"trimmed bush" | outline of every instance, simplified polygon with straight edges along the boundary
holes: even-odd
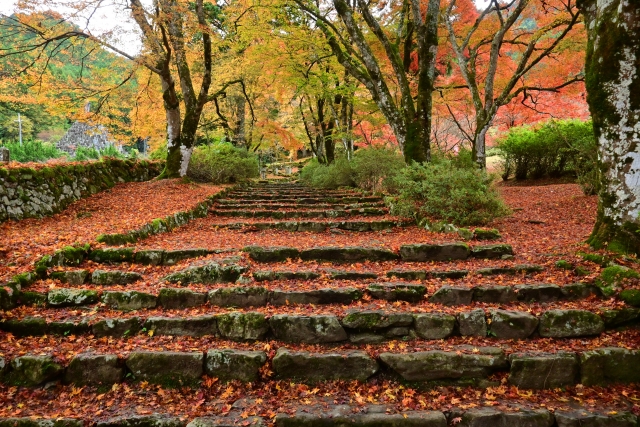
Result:
[[[453,159],[435,157],[431,163],[421,164],[414,163],[402,170],[395,180],[395,186],[398,190],[398,195],[387,199],[393,214],[416,219],[418,221],[442,221],[462,226],[469,225],[483,225],[495,218],[506,215],[509,211],[500,198],[498,193],[492,186],[492,177],[485,172],[465,165],[472,164],[461,159]]]
[[[196,181],[216,183],[217,184],[238,182],[259,176],[259,166],[257,158],[246,150],[235,147],[228,143],[218,143],[209,145],[196,147],[192,155],[187,172],[187,176]]]
[[[503,172],[502,178],[506,180],[512,175],[517,179],[535,179],[547,176],[557,177],[567,173],[574,173],[586,194],[595,194],[599,186],[597,167],[597,145],[594,135],[591,121],[567,120],[556,121],[552,120],[541,125],[533,126],[521,126],[510,129],[507,135],[499,141],[498,146],[504,157]]]

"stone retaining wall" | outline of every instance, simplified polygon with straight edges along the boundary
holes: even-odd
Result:
[[[55,214],[62,210],[78,199],[86,197],[111,187],[120,182],[145,181],[157,176],[161,170],[161,164],[156,162],[110,159],[103,159],[103,161],[57,165],[35,169],[27,167],[21,168],[0,168],[0,223],[9,220],[19,220],[27,218],[38,218]]]

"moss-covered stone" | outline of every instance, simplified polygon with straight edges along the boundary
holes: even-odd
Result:
[[[246,268],[235,264],[221,265],[217,263],[211,262],[203,265],[190,267],[171,274],[161,279],[170,283],[179,283],[183,285],[191,283],[211,284],[218,283],[233,283],[237,281],[242,273],[246,272]]]
[[[49,291],[47,295],[47,303],[53,307],[61,307],[78,306],[97,303],[99,298],[97,291],[84,289],[77,289],[57,288]]]
[[[542,353],[518,353],[510,355],[511,366],[509,374],[509,383],[523,389],[550,389],[571,386],[577,383],[579,370],[578,360],[575,353],[563,352],[559,352],[554,354]]]
[[[182,309],[200,306],[205,304],[207,299],[207,294],[193,291],[187,289],[171,288],[164,288],[159,291],[158,298],[158,302],[159,306],[169,309]]]
[[[387,249],[363,247],[314,247],[316,248],[306,249],[300,252],[300,258],[304,260],[309,260],[343,262],[370,261],[385,261],[398,259],[398,255]]]
[[[38,317],[26,317],[22,319],[13,319],[0,322],[0,328],[5,331],[19,337],[26,336],[38,336],[48,334],[48,326],[45,319]]]
[[[613,296],[627,281],[634,279],[640,279],[640,273],[627,267],[616,265],[603,268],[599,277],[595,282],[595,283],[601,290],[605,296]]]
[[[211,349],[206,353],[205,366],[205,370],[206,374],[212,377],[218,378],[222,381],[226,381],[239,380],[245,382],[256,382],[259,378],[259,371],[266,362],[268,356],[262,351],[223,350]]]
[[[91,251],[89,255],[89,259],[97,263],[111,263],[134,262],[134,248],[106,248],[104,249],[98,249]]]
[[[59,280],[60,282],[75,286],[82,285],[86,280],[88,276],[89,272],[86,270],[72,270],[70,271],[55,271],[50,274],[50,278],[55,280]]]
[[[458,321],[459,331],[462,336],[468,336],[487,337],[487,323],[485,317],[485,312],[481,309],[474,310],[458,313],[457,317]]]
[[[161,265],[163,262],[164,254],[164,250],[143,250],[135,253],[134,259],[135,263],[149,265]]]
[[[586,386],[601,385],[607,385],[613,383],[636,383],[640,382],[640,371],[638,367],[640,363],[640,351],[621,348],[612,347],[587,351],[583,352],[580,357],[581,365],[581,383]]]
[[[270,305],[308,304],[350,304],[357,300],[361,299],[363,295],[362,291],[352,287],[346,287],[344,288],[328,288],[305,291],[282,291],[277,289],[270,292],[268,300]]]
[[[456,319],[454,316],[440,313],[422,313],[420,314],[414,314],[414,330],[419,337],[425,339],[444,339],[453,334],[456,324]]]
[[[205,256],[212,253],[212,251],[205,249],[199,248],[194,249],[185,249],[177,250],[165,251],[163,259],[163,265],[174,265],[183,260],[187,259],[200,257]]]
[[[379,330],[394,327],[405,327],[413,324],[413,316],[408,313],[388,313],[378,310],[362,310],[360,311],[350,311],[342,320],[343,327],[344,326],[351,329],[362,330]]]
[[[94,270],[91,276],[91,282],[96,285],[103,285],[107,286],[112,285],[124,285],[133,283],[144,278],[141,274],[135,272],[111,270]]]
[[[584,310],[549,310],[540,315],[539,332],[541,337],[564,338],[598,335],[604,331],[604,322],[601,317],[594,313]]]
[[[269,324],[272,331],[277,339],[288,342],[301,343],[323,343],[347,341],[347,334],[336,317],[328,315],[308,316],[280,315],[274,315],[269,320]]]
[[[28,291],[21,291],[17,297],[17,303],[24,305],[44,305],[47,300],[47,294],[38,292]]]
[[[460,260],[468,259],[470,252],[469,246],[464,243],[451,243],[449,244],[424,244],[402,245],[400,248],[400,255],[403,261],[410,262],[443,261]]]
[[[558,268],[566,270],[570,270],[574,268],[573,264],[565,260],[558,260],[557,262],[556,260],[555,266]]]
[[[328,353],[312,353],[304,351],[294,351],[284,348],[279,348],[272,362],[274,371],[278,378],[291,379],[310,382],[338,380],[350,381],[354,380],[365,381],[379,370],[378,363],[365,352],[361,351],[336,351]]]
[[[429,298],[429,302],[442,304],[445,305],[467,305],[471,304],[473,296],[473,289],[461,287],[443,286]]]
[[[152,308],[156,307],[157,302],[157,298],[153,295],[141,292],[135,291],[117,292],[119,291],[110,291],[102,293],[102,302],[108,307],[116,310],[129,311]]]
[[[14,358],[11,362],[11,371],[5,376],[5,382],[14,385],[35,386],[56,379],[63,371],[63,367],[53,361],[53,357],[49,355],[26,355]]]
[[[144,328],[156,335],[188,336],[192,337],[209,336],[214,336],[218,333],[217,326],[217,321],[216,316],[210,316],[187,317],[149,317],[144,324]]]
[[[135,379],[147,381],[151,383],[158,384],[168,387],[193,386],[199,382],[203,373],[204,363],[204,355],[200,352],[132,352],[126,360],[126,365],[132,373]]]
[[[489,335],[501,339],[525,339],[529,337],[534,333],[538,326],[539,321],[536,317],[526,312],[510,310],[503,310],[497,309],[491,311],[491,319]]]
[[[254,279],[259,282],[265,281],[286,280],[311,280],[319,278],[321,274],[311,271],[254,271],[253,274]]]
[[[107,385],[120,382],[124,376],[124,369],[119,364],[117,355],[107,354],[82,353],[77,355],[72,359],[67,368],[64,375],[64,382],[80,386],[89,385]]]
[[[640,289],[625,289],[619,293],[619,298],[627,304],[636,307],[640,307]]]
[[[232,312],[232,313],[217,315],[217,322],[219,333],[223,338],[240,341],[247,340],[260,340],[265,337],[269,330],[269,326],[264,314],[253,312],[246,313]]]
[[[241,308],[248,307],[254,307],[265,306],[268,300],[269,294],[268,290],[262,287],[233,287],[231,288],[220,288],[209,291],[208,298],[210,304],[221,307],[237,307]]]
[[[124,337],[136,335],[141,329],[141,320],[138,316],[125,319],[106,319],[99,321],[92,325],[91,329],[94,336],[99,337],[109,336],[116,337]]]
[[[48,334],[55,335],[65,336],[74,335],[82,335],[90,331],[90,327],[86,319],[71,320],[50,321],[47,326]]]
[[[258,262],[282,262],[288,259],[295,259],[299,258],[300,254],[299,250],[295,248],[285,247],[271,247],[250,246],[243,248],[243,251],[248,253],[251,259]]]
[[[367,289],[370,295],[371,295],[375,298],[390,301],[406,301],[415,303],[423,300],[426,293],[426,289],[425,285],[389,282],[387,283],[375,283],[370,285]]]
[[[471,256],[476,258],[489,259],[495,259],[500,258],[505,255],[513,255],[513,250],[511,245],[505,244],[496,244],[494,245],[474,246],[471,252]]]
[[[498,229],[494,229],[480,228],[476,228],[473,233],[473,237],[477,240],[497,240],[502,237]]]

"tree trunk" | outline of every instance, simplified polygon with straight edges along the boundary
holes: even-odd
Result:
[[[640,253],[640,50],[640,4],[635,0],[583,0],[579,5],[584,14],[588,33],[588,41],[586,61],[586,77],[587,99],[593,120],[594,132],[598,142],[598,162],[602,183],[599,199],[597,222],[588,241],[595,248],[605,247],[612,251],[626,253]]]
[[[472,160],[476,163],[478,168],[482,169],[486,169],[486,135],[491,125],[491,121],[485,123],[478,122],[476,128],[476,133],[474,137],[472,149]]]

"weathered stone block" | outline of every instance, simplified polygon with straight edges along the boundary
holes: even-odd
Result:
[[[486,337],[487,333],[487,325],[484,311],[480,309],[476,309],[468,312],[462,312],[458,314],[459,331],[462,336],[473,336]]]
[[[365,352],[361,351],[342,351],[327,353],[312,353],[304,351],[294,351],[284,348],[279,348],[273,360],[273,368],[278,378],[289,378],[306,381],[351,380],[357,380],[364,381],[378,371],[378,363]]]
[[[422,314],[414,314],[414,330],[418,336],[424,339],[443,339],[448,337],[453,334],[456,323],[455,317],[451,315],[436,313],[426,313]]]
[[[387,365],[407,381],[424,381],[448,379],[478,379],[485,378],[494,371],[506,368],[506,360],[502,351],[496,348],[479,348],[480,354],[466,354],[453,351],[444,351],[436,350],[401,354],[389,353],[380,353],[380,360]]]
[[[551,427],[554,423],[554,418],[548,410],[521,410],[517,412],[504,412],[491,408],[481,408],[479,409],[472,409],[465,412],[462,416],[459,425],[463,427]]]
[[[239,380],[246,382],[256,382],[259,378],[259,369],[266,363],[267,357],[266,353],[259,351],[221,350],[212,350],[207,351],[205,365],[205,371],[207,375],[218,378],[223,381]]]
[[[38,356],[32,355],[25,355],[13,359],[10,364],[12,369],[6,376],[6,381],[10,384],[32,386],[38,385],[56,379],[63,371],[63,367],[56,363],[51,355],[42,355]]]
[[[221,307],[237,307],[241,308],[248,307],[254,307],[265,306],[267,303],[269,294],[268,290],[262,287],[234,287],[232,288],[220,288],[209,291],[208,298],[210,304]]]
[[[368,261],[385,261],[398,259],[398,255],[391,251],[386,249],[363,247],[317,247],[301,251],[300,258],[304,260],[334,261],[339,262]]]
[[[127,319],[106,319],[99,321],[92,325],[92,333],[97,337],[111,336],[115,337],[130,336],[137,334],[141,328],[141,319],[138,317],[132,317]]]
[[[604,322],[597,314],[583,310],[548,310],[540,316],[539,330],[540,336],[545,337],[561,338],[598,335],[604,331]]]
[[[252,260],[259,262],[280,262],[285,261],[288,259],[296,259],[300,257],[300,252],[297,248],[283,247],[270,247],[248,246],[243,249],[243,251],[247,252]]]
[[[174,318],[164,317],[152,317],[148,318],[144,325],[146,329],[156,335],[167,335],[188,336],[197,337],[217,334],[216,316],[200,316],[198,317],[178,317]]]
[[[138,273],[125,271],[119,271],[113,270],[109,271],[101,270],[95,270],[92,274],[91,279],[91,283],[98,285],[124,285],[132,283],[142,279],[142,275]]]
[[[388,313],[378,310],[364,310],[362,311],[350,311],[342,320],[343,326],[352,329],[372,331],[370,330],[379,330],[394,327],[405,327],[413,324],[413,316],[409,313]]]
[[[526,312],[507,310],[491,310],[491,316],[490,335],[500,339],[523,339],[527,338],[533,334],[538,326],[539,321],[536,317]]]
[[[203,284],[226,283],[233,283],[237,281],[241,274],[245,272],[246,268],[241,266],[232,264],[228,265],[221,265],[217,263],[211,262],[203,265],[190,267],[180,271],[171,274],[163,278],[164,281],[172,283],[179,283],[183,285],[194,283]]]
[[[162,264],[165,250],[143,250],[135,253],[134,257],[135,263],[140,264],[157,266]]]
[[[347,334],[335,316],[305,316],[283,315],[274,315],[269,320],[270,327],[277,339],[288,342],[301,343],[317,343],[338,342],[347,340]]]
[[[469,288],[443,286],[429,298],[429,302],[452,306],[453,305],[467,305],[471,304],[473,295],[473,290]]]
[[[127,415],[111,418],[103,421],[99,421],[96,423],[96,427],[185,427],[186,422],[177,417],[172,417],[155,414],[153,415]]]
[[[98,294],[96,291],[83,289],[76,289],[58,288],[50,290],[47,295],[47,302],[50,306],[57,307],[79,306],[83,305],[92,304],[98,302]]]
[[[193,258],[205,256],[212,252],[206,249],[197,248],[195,249],[186,249],[166,251],[164,252],[163,261],[162,260],[163,265],[174,265],[183,260]]]
[[[153,295],[136,291],[116,292],[118,291],[109,291],[102,294],[102,302],[112,309],[127,311],[137,310],[145,308],[155,308],[158,299]]]
[[[400,414],[372,413],[364,413],[354,414],[349,411],[344,413],[336,411],[327,411],[317,410],[312,413],[308,413],[300,411],[293,415],[285,414],[278,414],[276,418],[276,427],[300,427],[304,426],[313,427],[345,426],[360,427],[447,427],[447,422],[442,412],[411,411]]]
[[[263,339],[269,330],[269,325],[263,313],[250,313],[233,312],[226,314],[217,315],[217,325],[219,333],[223,338],[234,340],[258,340]]]
[[[473,288],[473,301],[489,303],[508,303],[516,300],[516,295],[513,289],[508,286],[479,286]]]
[[[640,350],[630,350],[622,348],[610,347],[587,351],[583,352],[580,357],[581,365],[581,383],[588,386],[597,385],[605,385],[613,383],[640,383]]]
[[[75,356],[69,364],[65,372],[64,379],[65,382],[77,385],[88,385],[111,384],[120,382],[124,377],[124,369],[119,366],[117,355],[105,354],[82,353]]]
[[[399,301],[418,302],[425,298],[426,288],[424,285],[401,283],[390,283],[376,283],[369,285],[368,292],[375,298],[391,301]]]
[[[471,251],[471,256],[476,258],[489,259],[493,259],[500,258],[505,255],[513,255],[513,250],[511,245],[503,244],[497,244],[495,245],[475,246]]]
[[[55,280],[59,280],[60,282],[75,286],[82,285],[86,280],[88,276],[89,272],[86,270],[73,270],[71,271],[58,271],[50,273],[50,277]]]
[[[552,284],[532,284],[530,285],[517,285],[514,287],[518,301],[529,302],[549,302],[558,301],[564,299],[565,297],[560,286]]]
[[[470,249],[468,245],[464,243],[451,243],[449,244],[425,244],[403,245],[400,249],[400,255],[403,261],[410,262],[440,261],[459,260],[463,260],[468,258],[470,254]]]
[[[159,291],[158,298],[158,305],[167,309],[182,309],[200,306],[205,304],[207,299],[207,294],[193,291],[187,289],[171,288],[164,288]]]
[[[131,248],[106,248],[104,249],[98,249],[92,250],[89,254],[89,259],[97,263],[111,263],[134,262],[134,250]]]
[[[554,354],[546,353],[517,353],[510,355],[511,366],[509,376],[509,382],[514,385],[520,388],[533,389],[548,389],[559,388],[574,385],[578,377],[578,373],[579,369],[577,356],[573,353],[563,352],[559,352]]]
[[[148,381],[152,383],[161,384],[167,386],[171,386],[192,385],[199,381],[203,373],[204,361],[203,353],[199,352],[132,352],[126,360],[126,364],[136,379]]]

